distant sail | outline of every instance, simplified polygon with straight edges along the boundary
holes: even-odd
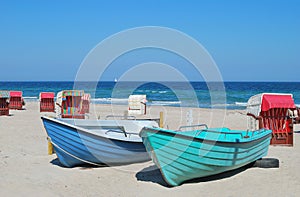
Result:
[[[114,82],[117,82],[119,80],[116,78],[115,77]]]

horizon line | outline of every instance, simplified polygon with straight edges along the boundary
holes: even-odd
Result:
[[[236,83],[242,82],[246,82],[244,83],[251,82],[264,83],[268,82],[275,83],[277,82],[282,83],[299,83],[300,81],[274,81],[270,80],[264,81],[255,81],[257,80],[252,81],[244,80],[246,81],[232,80],[226,80],[222,81],[208,81],[211,82],[219,82],[217,83],[224,82],[238,82]],[[50,80],[52,81],[44,80],[2,80],[4,81],[0,81],[0,83],[11,82],[72,82],[74,83],[76,81],[66,80]],[[120,81],[116,82],[113,80],[103,80],[99,81],[77,81],[80,82],[112,82],[116,83],[129,82],[148,82],[146,83],[155,82],[186,82],[188,81]],[[204,80],[199,81],[195,80],[190,80],[190,81],[187,82],[201,82],[207,83],[207,81],[202,81]]]

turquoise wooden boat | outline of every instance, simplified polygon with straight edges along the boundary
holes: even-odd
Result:
[[[255,161],[267,155],[269,145],[272,131],[270,130],[262,129],[254,131],[249,131],[231,130],[227,128],[217,128],[197,130],[179,131],[168,130],[161,128],[156,128],[144,127],[140,134],[147,151],[155,164],[157,165],[160,170],[165,181],[171,186],[177,186],[188,180],[217,174],[239,168]]]

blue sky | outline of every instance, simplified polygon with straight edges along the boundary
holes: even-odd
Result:
[[[56,0],[48,1],[16,1],[0,1],[0,62],[1,74],[0,81],[8,81],[23,80],[27,81],[38,80],[74,80],[75,76],[80,65],[87,53],[101,41],[111,35],[123,30],[140,26],[162,26],[176,29],[185,33],[194,38],[204,46],[212,56],[217,64],[225,81],[300,81],[300,35],[300,1],[254,0],[237,1],[232,0],[224,1],[220,0],[194,1],[129,1],[60,1]],[[107,74],[113,79],[113,71]],[[188,75],[194,79],[192,70]]]

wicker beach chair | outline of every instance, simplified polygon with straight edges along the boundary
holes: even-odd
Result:
[[[84,113],[89,113],[90,109],[90,94],[86,93],[82,96],[82,109]]]
[[[55,93],[51,92],[41,92],[39,97],[40,103],[40,112],[53,112],[55,111],[55,107],[54,100]]]
[[[59,92],[57,95],[56,105],[58,106],[56,109],[56,116],[60,118],[66,118],[81,119],[85,119],[85,114],[82,109],[82,97],[84,93],[84,91],[78,90],[66,90]]]
[[[295,121],[295,123],[298,124],[300,124],[300,109],[298,106],[295,111],[294,109]]]
[[[141,114],[139,115],[146,114],[146,104],[147,100],[146,99],[146,95],[130,95],[128,99],[128,114],[131,115],[136,115]]]
[[[272,130],[272,138],[270,144],[275,145],[282,145],[293,146],[293,117],[289,116],[289,111],[296,109],[292,95],[293,94],[280,94],[262,93],[264,94],[259,94],[252,97],[248,101],[247,105],[248,125],[248,129],[253,131],[257,129],[264,128]]]
[[[9,115],[9,92],[7,91],[0,91],[0,116],[3,115]]]
[[[9,107],[11,109],[21,110],[23,106],[24,102],[23,98],[22,97],[22,91],[10,91]]]

